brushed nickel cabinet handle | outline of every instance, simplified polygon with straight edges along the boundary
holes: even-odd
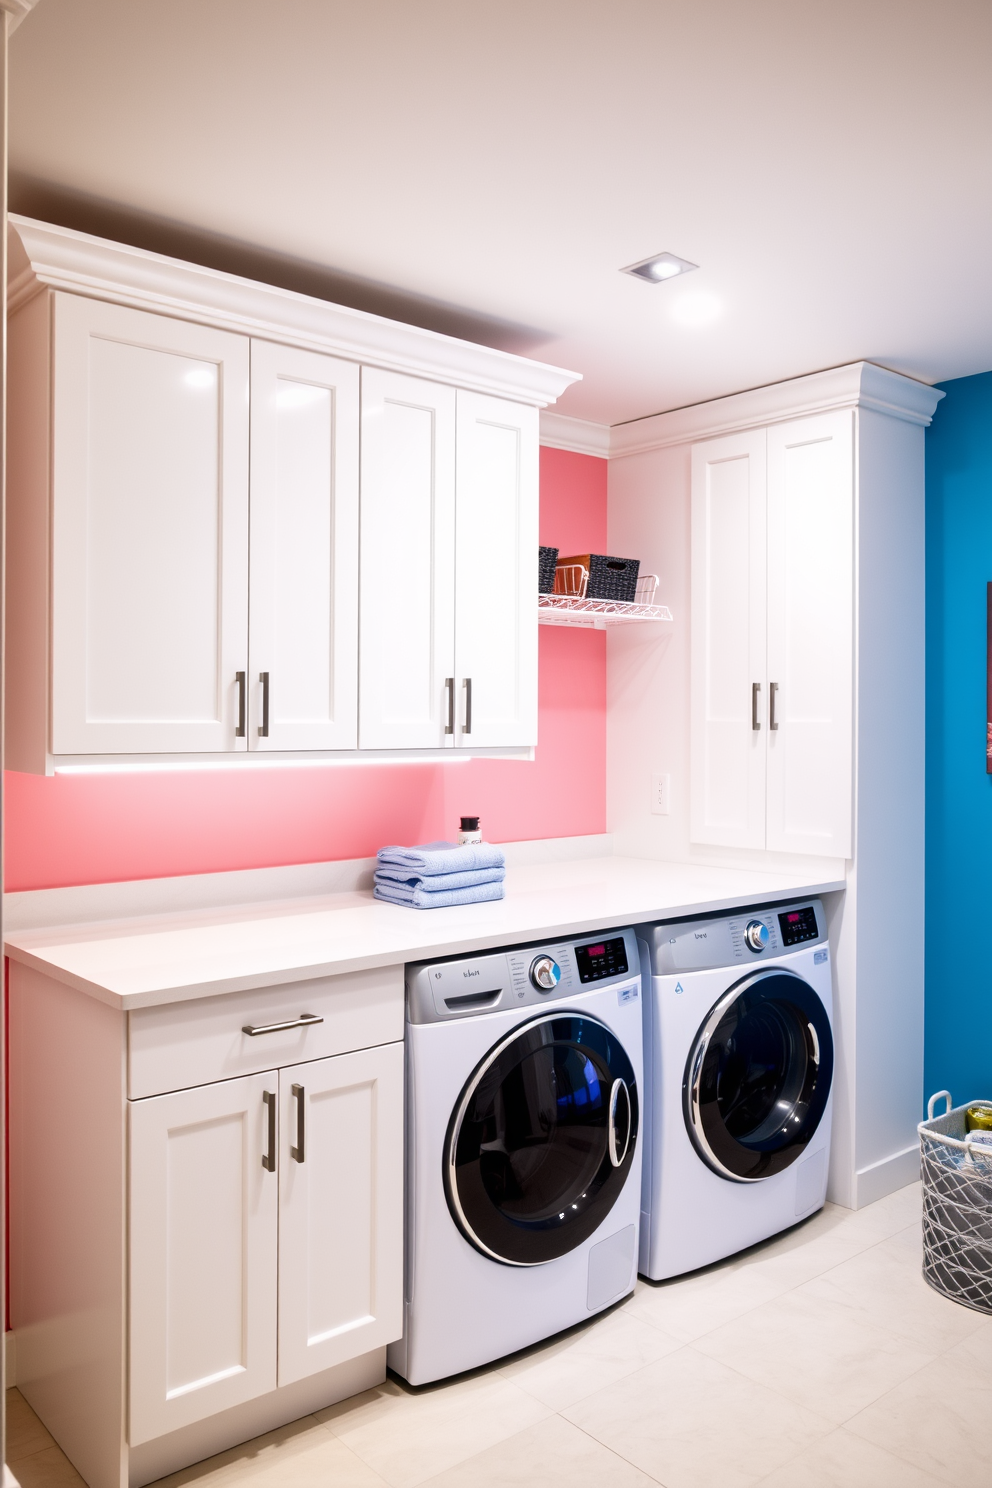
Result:
[[[246,671],[237,671],[236,676],[236,681],[239,689],[238,722],[235,732],[236,737],[245,737],[246,731]]]
[[[445,688],[447,696],[447,721],[444,730],[445,734],[454,734],[454,677],[449,677],[445,679]]]
[[[758,718],[758,699],[762,684],[755,682],[752,686],[751,713],[751,727],[753,731],[760,731],[760,722]]]
[[[769,731],[778,731],[779,725],[776,716],[776,697],[779,685],[773,681],[770,685],[769,716]]]
[[[472,730],[472,677],[463,679],[463,686],[465,690],[465,721],[462,727],[462,732],[466,734],[470,734]]]
[[[324,1021],[323,1016],[302,1013],[296,1019],[277,1022],[266,1025],[244,1025],[241,1031],[247,1035],[253,1037],[261,1035],[319,1024]]]
[[[259,673],[259,678],[262,690],[262,718],[258,730],[258,735],[266,739],[269,734],[269,671]]]
[[[267,1109],[267,1150],[262,1157],[262,1166],[266,1171],[274,1172],[276,1168],[276,1093],[266,1091],[263,1095],[263,1102]]]
[[[297,1138],[296,1145],[290,1147],[290,1155],[297,1162],[301,1164],[305,1161],[305,1090],[302,1085],[295,1083],[291,1085],[291,1092],[297,1103]]]

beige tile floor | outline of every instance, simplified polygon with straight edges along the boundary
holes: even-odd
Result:
[[[633,1296],[613,1311],[550,1342],[453,1382],[412,1392],[396,1380],[163,1480],[162,1488],[220,1488],[243,1482],[255,1488],[489,1488],[653,1488],[925,1488],[992,1488],[992,1320],[935,1295],[920,1278],[920,1186],[914,1185],[856,1213],[831,1206],[786,1235],[690,1277],[654,1286],[640,1281]],[[78,1488],[80,1479],[15,1389],[8,1397],[9,1462],[23,1488]]]

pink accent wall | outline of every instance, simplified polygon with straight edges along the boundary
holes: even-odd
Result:
[[[488,840],[505,841],[605,832],[606,653],[603,633],[540,627],[539,741],[534,762],[475,760],[466,765],[338,766],[302,769],[42,777],[6,772],[5,885],[8,891],[189,874],[366,856],[389,842],[414,843],[453,835],[461,814],[479,814]],[[606,551],[606,460],[541,448],[541,541],[565,552]]]

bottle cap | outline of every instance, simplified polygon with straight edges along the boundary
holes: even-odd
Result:
[[[463,832],[470,832],[478,831],[480,818],[476,816],[473,817],[465,816],[460,817],[460,825]]]

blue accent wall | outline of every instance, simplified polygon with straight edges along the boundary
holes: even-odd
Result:
[[[926,437],[926,648],[927,780],[925,1094],[948,1087],[957,1105],[972,1097],[992,1098],[992,778],[985,770],[986,710],[986,585],[992,578],[992,372],[948,382]]]

